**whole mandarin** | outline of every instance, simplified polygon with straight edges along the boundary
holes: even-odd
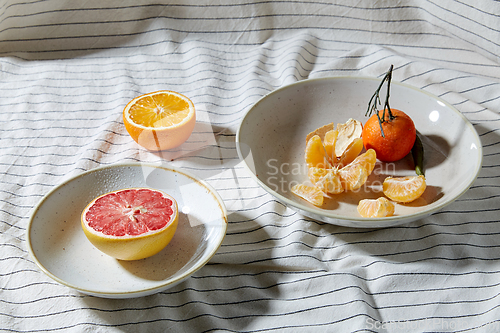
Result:
[[[407,114],[400,110],[391,108],[392,120],[389,116],[389,112],[385,109],[385,118],[383,109],[378,112],[381,120],[384,117],[382,125],[384,137],[382,135],[378,118],[376,114],[372,115],[364,125],[362,134],[363,142],[365,149],[374,149],[378,159],[384,162],[393,162],[404,158],[411,150],[416,139],[416,129],[412,120]]]

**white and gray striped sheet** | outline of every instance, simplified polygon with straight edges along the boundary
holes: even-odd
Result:
[[[500,332],[500,203],[500,67],[500,2],[492,0],[334,1],[115,1],[5,0],[0,5],[0,332],[450,332]],[[235,134],[242,117],[257,100],[277,88],[303,79],[346,75],[380,77],[394,63],[394,79],[435,94],[455,106],[476,128],[484,148],[483,166],[477,180],[461,198],[438,213],[414,223],[382,229],[352,229],[321,223],[304,217],[280,203],[256,184],[239,162],[235,146]],[[128,161],[161,163],[181,167],[214,185],[228,208],[229,225],[224,243],[208,265],[174,288],[140,299],[112,300],[86,296],[56,282],[40,271],[28,253],[25,235],[31,211],[44,195],[67,178],[97,167]],[[122,107],[135,96],[160,89],[174,90],[189,96],[196,105],[199,123],[184,150],[161,155],[146,152],[134,143],[122,125]]]

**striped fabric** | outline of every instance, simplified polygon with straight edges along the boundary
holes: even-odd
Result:
[[[248,0],[224,1],[187,0],[165,1],[109,1],[3,0],[0,6],[0,332],[468,332],[500,332],[500,56],[500,4],[497,0],[313,1],[289,0],[266,1]],[[484,159],[479,178],[463,196],[443,210],[420,221],[384,229],[352,229],[313,221],[284,206],[252,180],[240,163],[235,146],[235,135],[241,118],[257,100],[277,88],[303,79],[346,75],[380,77],[394,63],[394,80],[409,84],[445,99],[474,124],[483,144]],[[54,281],[38,268],[27,251],[26,232],[32,208],[54,187],[74,175],[98,167],[129,161],[164,163],[185,169],[210,183],[224,200],[228,211],[229,228],[221,248],[206,266],[174,288],[143,298],[116,300],[87,296]],[[122,108],[135,96],[160,89],[174,90],[189,96],[197,107],[199,123],[183,151],[155,154],[143,150],[129,137],[122,123]]]

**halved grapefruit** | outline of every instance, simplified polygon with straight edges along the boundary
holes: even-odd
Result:
[[[161,251],[172,239],[176,230],[178,221],[178,208],[175,199],[169,195],[161,191],[148,188],[130,188],[110,192],[100,196],[89,203],[82,213],[81,218],[81,225],[86,236],[95,247],[109,256],[122,260],[136,260],[149,257]]]

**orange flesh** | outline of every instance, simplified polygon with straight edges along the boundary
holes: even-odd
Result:
[[[168,127],[181,123],[188,115],[190,111],[190,106],[186,101],[174,95],[160,94],[147,96],[135,102],[135,104],[131,106],[128,112],[130,119],[136,124],[151,128]]]

